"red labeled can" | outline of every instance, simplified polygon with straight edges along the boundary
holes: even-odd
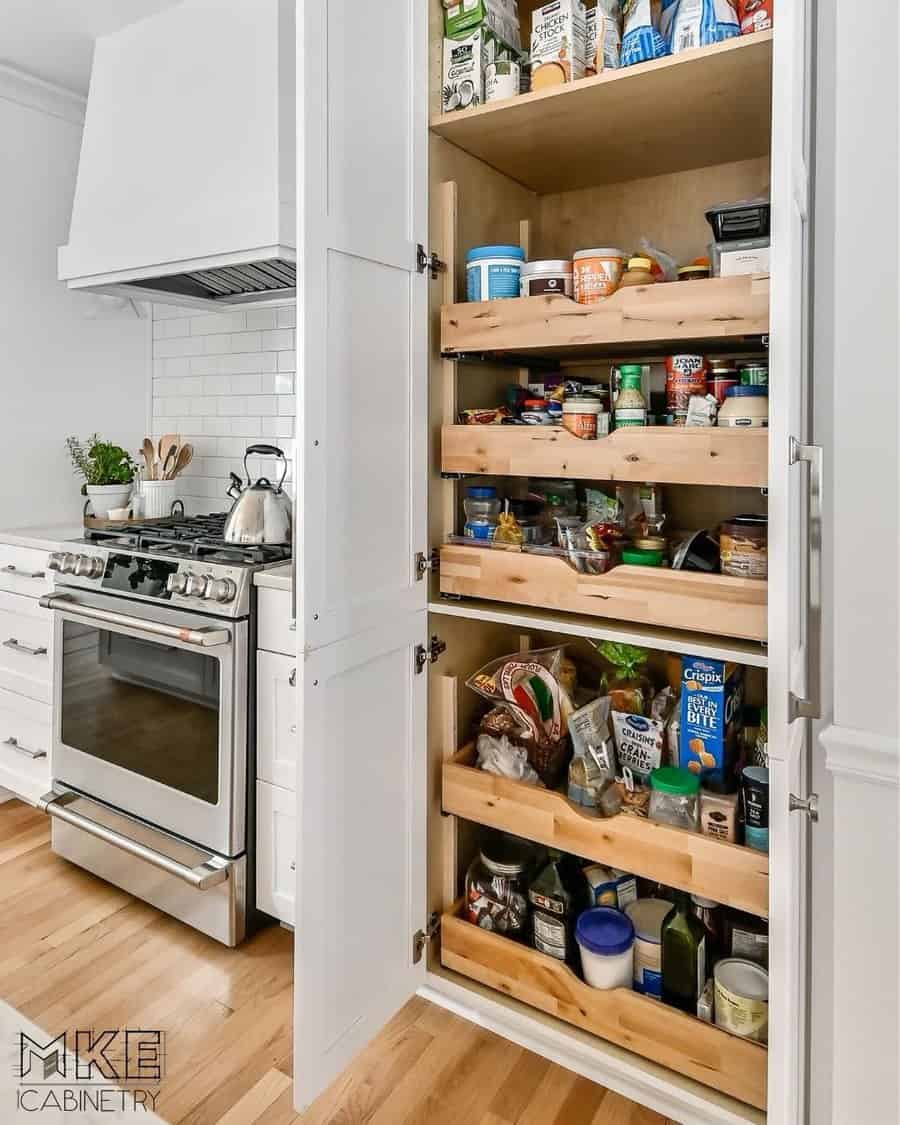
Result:
[[[774,20],[773,10],[774,6],[774,0],[740,0],[740,22],[742,34],[748,34],[772,28]]]
[[[740,381],[736,367],[729,363],[713,362],[707,374],[707,394],[714,395],[719,406],[724,403],[729,387],[739,385]]]
[[[701,355],[682,354],[666,357],[666,388],[667,410],[668,414],[686,416],[688,410],[690,398],[695,395],[704,396],[707,392],[707,366],[705,358]]]

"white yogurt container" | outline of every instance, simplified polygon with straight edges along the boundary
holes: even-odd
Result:
[[[641,898],[629,904],[624,910],[632,922],[635,930],[633,987],[635,991],[661,999],[662,995],[661,932],[663,921],[673,908],[672,902],[654,898]]]
[[[634,928],[629,916],[609,907],[596,907],[581,913],[576,924],[576,940],[579,947],[584,978],[589,986],[603,990],[632,987]]]
[[[715,1024],[731,1033],[765,1044],[768,1038],[768,972],[753,962],[736,958],[729,958],[717,962],[714,971],[715,993]]]

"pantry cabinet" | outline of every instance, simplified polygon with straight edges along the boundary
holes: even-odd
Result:
[[[360,45],[357,8],[347,0],[307,0],[298,13],[299,209],[297,655],[297,805],[295,1073],[298,1108],[313,1100],[415,991],[680,1122],[797,1124],[805,1119],[806,819],[790,808],[804,797],[809,718],[816,713],[820,462],[807,425],[808,32],[806,4],[782,5],[773,31],[457,114],[440,115],[440,0],[385,0],[365,26],[366,66],[349,66]],[[626,640],[654,651],[740,661],[769,702],[770,856],[639,819],[590,820],[561,793],[537,790],[475,770],[470,742],[474,702],[460,685],[484,663],[518,648],[560,642],[585,647],[585,638]],[[480,826],[504,829],[769,918],[770,928],[769,1050],[629,992],[595,993],[563,966],[458,919],[461,879]],[[769,514],[769,582],[623,566],[601,575],[579,575],[559,559],[484,549],[458,542],[462,475],[488,481],[548,475],[595,481],[656,481],[666,488],[678,526],[704,526],[740,511]],[[650,361],[688,344],[711,353],[768,358],[771,384],[769,433],[640,431],[582,443],[562,428],[460,427],[458,411],[499,401],[504,386],[551,362],[578,371],[629,359]],[[756,195],[772,182],[772,276],[723,278],[622,291],[601,306],[584,307],[562,297],[461,302],[464,251],[484,243],[518,243],[534,258],[564,256],[581,246],[657,238],[683,260],[707,242],[703,209],[713,202]],[[536,4],[521,0],[524,34]]]

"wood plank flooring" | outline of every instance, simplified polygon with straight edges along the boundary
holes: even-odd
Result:
[[[306,1113],[298,1117],[292,1105],[292,937],[284,928],[268,927],[238,949],[229,950],[52,854],[47,817],[19,801],[0,803],[0,997],[53,1035],[72,1027],[156,1027],[166,1031],[167,1071],[155,1111],[173,1125],[455,1125],[462,1119],[469,1125],[666,1125],[665,1119],[420,999],[411,1000],[360,1057]]]

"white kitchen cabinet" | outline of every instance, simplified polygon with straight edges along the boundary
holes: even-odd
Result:
[[[259,909],[290,925],[294,925],[295,905],[296,859],[298,842],[295,798],[291,791],[259,780],[256,787],[257,813],[256,851],[257,905]]]
[[[50,643],[50,615],[34,598],[0,592],[0,687],[26,696],[46,704],[51,702],[49,647]]]
[[[257,656],[257,777],[261,780],[294,792],[296,786],[296,770],[298,726],[296,676],[296,658],[259,650]],[[288,595],[282,595],[287,607]]]
[[[438,70],[441,5],[388,0],[364,74],[341,64],[358,31],[348,0],[308,0],[299,16],[300,230],[298,449],[298,837],[295,1041],[298,1109],[315,1099],[414,990],[681,1123],[798,1123],[805,1120],[807,820],[789,808],[804,797],[809,715],[817,711],[817,458],[807,424],[808,37],[805,4],[780,8],[772,32],[450,118],[439,117]],[[743,880],[721,853],[697,854],[677,872],[667,853],[653,861],[638,841],[631,869],[701,894],[716,885],[719,901],[754,906],[770,923],[770,1039],[768,1052],[684,1016],[666,1034],[662,1013],[629,997],[582,1004],[555,989],[524,952],[461,932],[454,903],[471,849],[466,821],[498,825],[509,806],[489,797],[467,816],[449,807],[472,710],[455,687],[487,660],[510,651],[510,640],[531,633],[630,640],[655,650],[737,657],[767,677],[771,782],[771,855]],[[437,577],[430,556],[458,526],[458,472],[442,461],[441,427],[454,432],[459,408],[497,402],[531,357],[588,362],[623,354],[651,358],[684,350],[757,353],[770,332],[770,425],[760,478],[722,482],[662,458],[643,476],[644,448],[622,458],[624,476],[598,471],[595,479],[658,480],[720,489],[718,523],[738,498],[765,507],[758,490],[768,488],[769,588],[700,576],[684,584],[673,571],[576,582],[563,600],[554,576],[538,583],[527,558],[447,548]],[[633,244],[650,233],[685,261],[709,238],[703,206],[756,194],[771,175],[773,221],[771,297],[768,278],[714,280],[628,293],[600,308],[507,301],[474,307],[456,303],[465,249],[481,243],[531,242],[531,258],[554,258],[601,240]],[[527,459],[491,460],[489,440],[524,440],[474,428],[471,476],[569,476],[563,434],[557,472],[547,448]],[[591,174],[558,158],[575,121],[581,126]],[[439,281],[418,270],[420,247],[447,265]],[[584,848],[605,860],[611,845],[585,832]],[[536,814],[528,836],[547,844]],[[429,85],[433,126],[427,167]],[[430,361],[424,351],[432,303]],[[524,29],[534,5],[522,2]]]
[[[0,777],[4,788],[29,801],[34,801],[47,791],[49,780],[49,761],[51,745],[51,709],[49,705],[10,691],[0,689]]]
[[[258,648],[270,652],[293,656],[295,652],[296,638],[291,628],[290,596],[289,592],[261,587],[257,592],[258,602]]]

